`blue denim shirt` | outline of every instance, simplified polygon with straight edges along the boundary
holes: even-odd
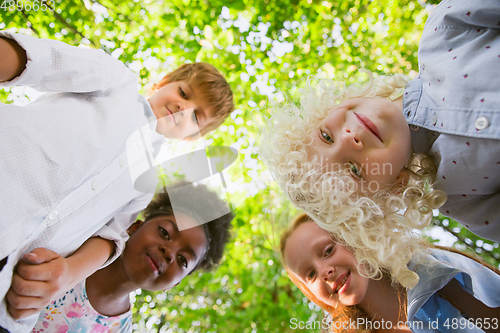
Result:
[[[464,256],[454,253],[437,249],[432,249],[429,254],[422,255],[413,259],[408,268],[413,270],[419,275],[420,279],[416,287],[408,291],[408,321],[413,333],[436,332],[450,333],[454,332],[469,333],[484,332],[481,328],[468,321],[460,311],[438,295],[437,291],[441,289],[454,278],[458,281],[462,288],[490,308],[500,307],[500,276],[488,268],[473,260]],[[497,327],[500,332],[500,318],[491,318],[489,321],[491,329]],[[453,322],[458,323],[454,328]]]
[[[438,168],[435,187],[448,193],[448,201],[440,210],[443,215],[452,217],[478,235],[496,241],[500,240],[500,156],[500,0],[443,0],[430,14],[424,29],[419,48],[419,75],[407,85],[403,98],[403,111],[412,131],[413,150],[431,156]]]

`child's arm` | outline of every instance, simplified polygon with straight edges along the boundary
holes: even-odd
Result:
[[[7,82],[1,82],[1,86],[28,86],[43,92],[74,92],[79,93],[102,92],[111,88],[115,89],[138,82],[137,76],[120,61],[100,50],[71,46],[62,42],[48,39],[40,39],[21,34],[12,33],[5,31],[0,31],[0,37],[10,40],[24,51],[26,56],[25,69],[20,75]]]
[[[11,39],[0,37],[0,53],[2,56],[0,59],[0,82],[4,81],[8,81],[18,76],[22,73],[25,68],[27,60],[26,56],[26,52],[21,48],[17,42]]]
[[[463,289],[456,279],[452,279],[449,283],[442,288],[438,293],[455,307],[463,312],[474,322],[478,322],[478,320],[482,323],[490,322],[495,318],[500,318],[500,308],[490,308]],[[484,331],[488,333],[497,331],[496,328],[490,330],[483,326]]]
[[[19,263],[13,276],[12,285],[6,296],[9,312],[13,318],[20,319],[37,313],[51,302],[58,296],[89,276],[104,264],[113,253],[115,248],[114,242],[98,237],[94,237],[89,239],[75,252],[71,256],[64,258],[52,251],[42,248],[38,248],[25,255]]]

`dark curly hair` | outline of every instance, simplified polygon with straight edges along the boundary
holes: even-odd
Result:
[[[213,212],[215,213],[227,210],[227,204],[219,198],[218,194],[211,191],[204,185],[195,185],[185,182],[179,182],[164,189],[164,193],[158,193],[147,207],[142,213],[146,222],[155,217],[162,215],[174,215],[171,201],[166,190],[182,187],[183,195],[176,199],[175,203],[175,207],[187,215],[193,218],[197,221],[203,221],[202,216],[207,216],[207,212]],[[212,270],[220,261],[223,255],[224,248],[230,237],[231,222],[235,215],[231,212],[202,225],[207,239],[207,250],[205,254],[193,271],[200,269],[207,271]]]

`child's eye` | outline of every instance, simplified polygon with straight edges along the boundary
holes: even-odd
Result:
[[[306,281],[311,282],[312,282],[315,276],[316,272],[314,270],[312,271],[308,274],[308,275],[306,279]]]
[[[324,256],[327,257],[333,252],[333,250],[334,246],[332,245],[328,247],[325,252]]]
[[[159,231],[162,236],[166,238],[168,239],[166,240],[170,240],[170,238],[169,234],[167,230],[161,227],[159,227]]]
[[[356,177],[356,178],[361,179],[363,178],[360,171],[356,165],[351,162],[350,161],[349,171],[352,172],[350,173]]]
[[[198,124],[198,120],[196,114],[196,112],[193,112],[192,117],[194,122]]]
[[[179,260],[181,264],[184,268],[187,268],[188,264],[188,262],[186,258],[181,255],[179,255]]]
[[[326,133],[321,130],[320,129],[320,133],[321,137],[327,142],[330,143],[334,143],[334,140]]]
[[[187,95],[181,87],[179,87],[179,93],[182,98],[187,99]]]

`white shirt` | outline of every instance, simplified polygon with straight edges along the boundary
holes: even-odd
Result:
[[[18,77],[2,86],[29,86],[47,93],[26,107],[0,104],[0,182],[0,260],[8,256],[8,262],[0,273],[0,326],[14,332],[29,331],[37,316],[16,322],[6,312],[4,297],[10,285],[14,266],[24,254],[37,247],[44,247],[65,256],[76,250],[86,240],[93,235],[116,241],[115,257],[120,254],[127,239],[126,229],[135,220],[137,215],[152,199],[154,192],[144,193],[135,190],[129,170],[129,159],[126,150],[126,142],[133,132],[155,119],[149,103],[137,90],[137,77],[119,61],[99,50],[77,48],[54,40],[44,40],[1,31],[0,36],[14,38],[26,51],[28,60],[25,71]],[[162,137],[153,130],[153,141]]]

